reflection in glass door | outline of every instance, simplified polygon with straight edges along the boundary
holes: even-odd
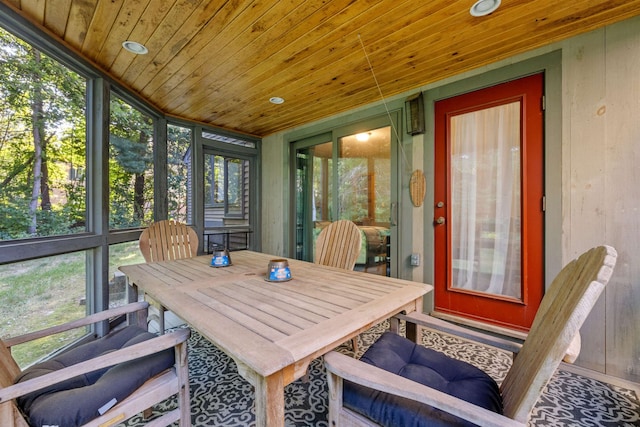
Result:
[[[357,224],[362,233],[362,244],[359,258],[355,269],[382,275],[389,275],[388,254],[390,238],[391,184],[391,127],[387,126],[361,133],[342,136],[338,138],[335,144],[331,140],[296,149],[296,174],[295,178],[296,192],[296,255],[298,259],[312,260],[316,239],[321,230],[334,220],[347,219]]]
[[[331,182],[333,166],[332,151],[332,141],[314,145],[296,150],[295,189],[296,222],[295,241],[296,258],[311,261],[313,260],[313,248],[320,230],[314,224],[328,224],[331,220],[330,210],[332,201],[331,196]]]

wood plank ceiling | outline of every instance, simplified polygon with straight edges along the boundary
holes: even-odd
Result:
[[[259,136],[263,136],[376,101],[402,92],[615,22],[640,14],[640,0],[503,0],[500,8],[489,16],[474,18],[468,13],[475,0],[357,0],[227,0],[0,0],[52,34],[126,86],[169,115],[193,120]],[[150,51],[145,55],[135,55],[122,49],[125,39],[143,43]],[[285,98],[284,104],[275,105],[268,102],[273,95]]]

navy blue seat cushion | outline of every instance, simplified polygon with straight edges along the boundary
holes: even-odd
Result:
[[[416,344],[405,338],[390,332],[385,332],[366,352],[360,360],[401,376],[423,384],[495,412],[502,413],[502,400],[498,386],[494,380],[483,371],[465,362],[451,358],[441,353]],[[454,425],[469,426],[474,424],[424,404],[364,387],[345,380],[343,396],[344,406],[367,417],[383,426],[413,427],[432,426],[450,426]]]
[[[31,427],[52,426],[68,427],[82,425],[100,415],[98,409],[114,399],[118,403],[131,394],[147,380],[174,365],[174,352],[172,348],[161,352],[84,375],[79,376],[18,398],[17,402]],[[64,352],[51,359],[28,368],[15,380],[16,383],[41,376],[89,359],[104,354],[142,342],[157,336],[136,326],[129,326]]]

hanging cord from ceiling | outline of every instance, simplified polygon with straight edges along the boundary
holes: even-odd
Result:
[[[406,153],[397,129],[392,118],[384,96],[378,81],[366,50],[365,46],[359,33],[358,34],[358,38],[360,42],[362,49],[375,83],[388,116],[393,130],[398,142],[400,148],[402,153],[407,172],[410,172],[412,169],[407,157]]]

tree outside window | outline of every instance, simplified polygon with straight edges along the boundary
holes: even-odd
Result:
[[[167,169],[168,167],[167,179],[168,217],[177,221],[191,224],[193,220],[191,197],[191,187],[192,179],[190,163],[190,148],[192,143],[193,133],[192,129],[176,125],[170,124],[167,127]]]
[[[0,240],[7,240],[78,233],[86,230],[86,189],[84,172],[86,165],[86,128],[85,109],[86,79],[27,43],[0,28],[0,215],[3,219],[0,223]]]
[[[86,78],[27,43],[0,28],[0,241],[10,246],[22,239],[24,258],[31,257],[31,247],[50,245],[44,237],[76,235],[87,231],[86,154]],[[87,258],[91,251],[80,250],[69,254],[66,245],[58,245],[54,250],[62,253],[0,265],[0,329],[4,336],[14,336],[82,317],[86,314],[86,296]],[[78,331],[13,347],[13,355],[22,367],[28,365],[78,338]]]
[[[110,106],[110,125],[109,174],[110,190],[109,194],[110,206],[109,225],[110,229],[118,229],[138,227],[146,225],[153,221],[153,119],[132,106],[120,98],[112,94]]]

